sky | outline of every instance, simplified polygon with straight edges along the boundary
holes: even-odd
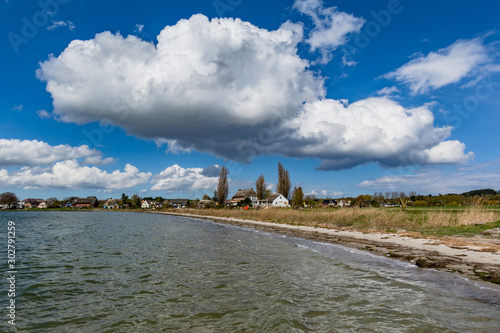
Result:
[[[121,194],[170,198],[200,198],[205,194],[213,195],[222,165],[229,169],[230,197],[239,189],[254,187],[256,179],[262,173],[271,192],[276,189],[278,161],[289,171],[292,184],[317,197],[342,197],[391,191],[416,192],[420,194],[460,193],[481,188],[500,190],[499,110],[500,100],[500,3],[495,1],[425,0],[322,1],[318,0],[203,0],[179,1],[3,0],[0,12],[2,79],[0,83],[0,192],[15,192],[20,199],[80,196],[119,198]]]

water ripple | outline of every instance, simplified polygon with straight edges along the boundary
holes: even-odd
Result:
[[[240,227],[224,226],[200,220],[147,214],[46,212],[8,212],[1,215],[3,219],[14,220],[19,227],[19,273],[18,290],[19,312],[18,329],[24,332],[340,332],[399,332],[404,331],[427,332],[493,332],[500,326],[499,305],[481,296],[497,292],[481,289],[443,273],[422,271],[382,258],[371,256],[334,245],[257,232]]]

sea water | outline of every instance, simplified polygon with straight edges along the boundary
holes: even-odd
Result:
[[[0,299],[4,313],[0,327],[25,332],[498,332],[500,328],[500,294],[498,289],[481,286],[453,274],[420,269],[412,265],[338,245],[316,242],[196,219],[164,215],[114,212],[27,212],[0,212],[0,218],[3,228],[0,239],[5,249],[0,269],[7,278],[7,223],[14,220],[16,228],[16,264],[15,327],[8,323],[8,282],[5,278],[0,286]]]

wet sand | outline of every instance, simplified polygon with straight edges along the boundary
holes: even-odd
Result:
[[[456,273],[472,280],[494,282],[498,284],[488,283],[489,288],[494,286],[500,290],[500,251],[494,252],[500,244],[500,240],[483,239],[475,237],[474,240],[461,238],[459,240],[470,240],[470,245],[456,245],[458,238],[452,238],[431,239],[410,237],[404,233],[363,232],[355,230],[318,228],[232,218],[228,218],[169,212],[156,212],[162,214],[183,216],[210,220],[221,223],[253,228],[264,231],[323,242],[335,243],[404,261],[412,263],[422,268],[427,268]]]

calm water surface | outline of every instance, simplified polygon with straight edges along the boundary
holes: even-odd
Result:
[[[6,245],[7,221],[14,220],[17,228],[17,244],[18,278],[16,282],[17,331],[22,332],[498,332],[500,328],[500,292],[492,288],[485,288],[452,274],[417,269],[413,266],[340,246],[264,233],[242,228],[217,224],[208,221],[162,215],[104,212],[0,212],[3,228],[1,243]],[[0,294],[2,309],[7,305],[7,284],[3,278]],[[5,310],[0,328],[9,329]],[[7,273],[6,254],[3,250],[2,272]]]

